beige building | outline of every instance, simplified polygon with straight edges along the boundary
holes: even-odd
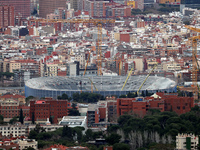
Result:
[[[120,41],[120,33],[114,33],[114,38],[116,41]]]
[[[13,70],[20,69],[21,69],[21,63],[14,61],[10,61],[9,68],[9,72],[13,72]]]
[[[143,58],[135,58],[133,59],[128,59],[128,61],[134,61],[135,63],[135,70],[138,71],[143,72],[144,67],[144,63],[143,60],[144,62]]]
[[[24,139],[20,140],[16,140],[19,145],[19,149],[22,150],[27,148],[30,147],[34,148],[36,150],[38,149],[38,143],[39,142],[35,141],[35,139]]]
[[[10,61],[7,59],[6,58],[3,62],[3,72],[9,72],[9,65]]]
[[[75,61],[78,61],[79,63],[79,65],[80,69],[84,69],[85,67],[85,62],[86,64],[85,57],[85,53],[81,53],[80,55],[75,55]]]
[[[48,63],[45,64],[41,63],[40,64],[40,69],[41,77],[46,76],[57,76],[58,72],[58,64]]]
[[[187,149],[193,150],[197,150],[197,146],[199,143],[199,137],[192,134],[178,134],[178,136],[176,136],[176,150],[189,150]]]
[[[181,69],[181,68],[180,64],[179,64],[175,62],[167,62],[162,64],[163,67],[162,67],[164,71],[180,71]]]

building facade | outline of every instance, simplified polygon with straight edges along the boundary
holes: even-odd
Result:
[[[31,14],[31,9],[30,11],[31,4],[30,0],[0,0],[0,3],[5,5],[9,5],[14,7],[15,16],[20,16],[22,18],[26,18],[30,16]]]
[[[190,111],[193,106],[194,108],[194,101],[192,97],[180,97],[176,95],[178,94],[168,93],[157,93],[156,95],[158,96],[154,97],[155,95],[150,97],[146,97],[128,98],[118,98],[117,101],[117,115],[120,116],[126,113],[131,113],[136,115],[140,117],[142,117],[146,114],[149,109],[157,109],[161,111],[161,112],[166,111],[173,111],[180,115]]]
[[[29,114],[26,112],[29,112],[29,107],[27,106],[28,107],[24,107],[25,110],[23,111],[23,106],[21,105],[20,104],[18,100],[10,99],[9,99],[2,101],[0,104],[0,113],[4,118],[5,121],[8,121],[14,117],[15,117],[19,116],[20,112],[20,109],[22,109],[23,113],[24,118],[25,117],[29,117]]]
[[[39,0],[39,16],[43,18],[46,18],[47,16],[47,14],[53,13],[55,10],[56,9],[59,7],[65,7],[66,5],[66,0]]]
[[[1,29],[3,27],[14,26],[15,24],[15,15],[14,8],[15,10],[14,6],[4,5],[0,5],[0,25]]]
[[[34,120],[37,121],[44,121],[48,118],[52,117],[53,123],[58,123],[58,118],[60,121],[63,117],[68,115],[68,101],[66,100],[54,100],[51,98],[47,98],[43,100],[30,101],[30,117],[31,119],[34,113]]]
[[[199,143],[199,136],[196,136],[192,134],[178,134],[176,137],[176,150],[196,150]]]

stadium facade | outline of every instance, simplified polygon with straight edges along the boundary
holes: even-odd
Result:
[[[79,77],[46,77],[34,78],[27,81],[26,80],[25,87],[25,95],[26,97],[31,96],[38,97],[36,98],[46,97],[50,97],[57,98],[57,96],[61,96],[64,92],[65,93],[70,97],[72,97],[73,93],[81,92],[91,92],[91,85],[93,88],[93,93],[98,93],[104,96],[109,96],[114,95],[119,96],[123,94],[125,95],[130,92],[136,92],[145,79],[147,77],[145,76],[132,76],[128,79],[127,83],[124,88],[123,91],[121,90],[126,79],[126,76],[92,76],[91,78],[78,76]],[[140,92],[148,90],[148,92],[164,91],[171,92],[176,92],[176,82],[168,78],[155,76],[150,76],[144,84],[141,89]],[[92,80],[93,84],[90,84]]]

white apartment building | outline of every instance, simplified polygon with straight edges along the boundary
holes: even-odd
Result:
[[[13,137],[22,136],[26,136],[28,134],[28,130],[27,126],[21,125],[10,125],[6,126],[0,126],[0,132],[2,135],[3,136],[10,136],[12,134]]]
[[[22,136],[28,136],[29,133],[32,129],[33,131],[36,125],[30,125],[28,126],[24,125],[19,124],[21,123],[16,123],[18,124],[12,125],[0,126],[0,132],[2,135],[3,136],[10,136],[12,134],[13,137]],[[41,125],[45,130],[47,132],[51,132],[57,130],[59,128],[64,127],[61,125]]]
[[[187,149],[193,150],[197,150],[197,146],[199,143],[199,137],[192,134],[178,134],[178,136],[176,136],[176,150],[189,150]]]

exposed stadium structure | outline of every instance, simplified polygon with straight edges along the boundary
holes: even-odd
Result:
[[[37,98],[46,97],[50,97],[57,98],[57,96],[61,96],[64,92],[65,93],[70,97],[72,97],[73,93],[81,92],[91,92],[91,86],[93,86],[93,91],[94,93],[98,93],[104,96],[109,96],[114,95],[119,96],[123,94],[125,94],[125,95],[130,92],[136,92],[145,79],[147,77],[145,76],[130,76],[122,92],[121,90],[125,81],[127,77],[125,76],[94,76],[90,77],[90,79],[87,77],[79,76],[77,77],[44,77],[29,79],[31,80],[26,81],[25,86],[25,95],[26,97],[30,96],[39,97]],[[172,92],[176,91],[176,82],[168,78],[155,76],[150,76],[147,80],[142,87],[140,91],[148,90],[150,92],[163,91]],[[90,84],[92,80],[94,86]],[[94,87],[95,85],[96,89]]]

